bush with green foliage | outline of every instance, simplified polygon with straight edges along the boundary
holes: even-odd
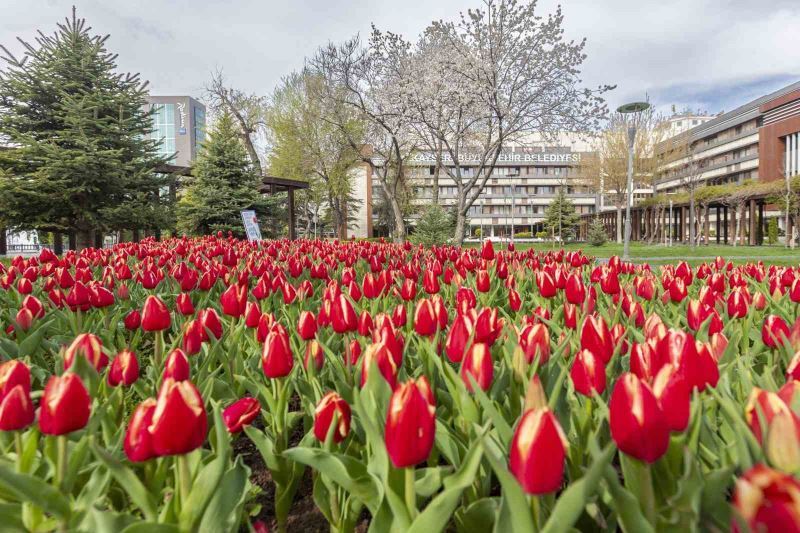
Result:
[[[531,236],[531,232],[527,231],[523,231],[515,234],[515,238],[524,239],[530,238]]]
[[[776,244],[778,241],[779,231],[778,222],[777,218],[769,218],[768,225],[768,240],[769,244]]]
[[[411,241],[417,244],[421,244],[426,246],[439,245],[449,242],[455,230],[454,217],[439,205],[431,205],[425,209],[414,230],[414,232],[411,236]]]
[[[599,218],[595,217],[590,224],[588,229],[587,240],[590,245],[595,246],[601,246],[606,243],[608,239],[608,235],[604,226]]]

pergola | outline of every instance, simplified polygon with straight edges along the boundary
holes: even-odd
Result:
[[[288,238],[293,241],[296,237],[295,232],[295,209],[294,194],[295,190],[308,189],[308,182],[271,176],[265,176],[263,179],[263,184],[260,190],[265,194],[273,195],[282,192],[287,192],[288,204],[287,208],[288,214]]]

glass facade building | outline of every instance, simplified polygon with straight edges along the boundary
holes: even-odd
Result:
[[[194,164],[199,147],[205,139],[206,115],[205,105],[190,96],[148,96],[148,106],[152,113],[153,127],[151,138],[157,141],[160,155],[166,158],[170,166],[177,167],[189,168]]]
[[[175,136],[175,105],[157,103],[151,105],[153,122],[153,130],[151,135],[154,140],[158,141],[159,155],[166,158],[170,161],[174,161],[176,155]]]

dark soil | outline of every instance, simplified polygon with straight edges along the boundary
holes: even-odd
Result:
[[[262,521],[266,524],[271,532],[277,531],[274,503],[275,489],[270,473],[256,447],[243,432],[234,440],[233,449],[235,455],[241,455],[245,463],[252,470],[250,481],[262,490],[254,502],[261,505],[260,511],[256,517],[251,518],[251,522]],[[314,502],[312,494],[313,488],[312,469],[306,468],[298,489],[287,520],[286,528],[288,532],[326,533],[331,530],[329,524]],[[289,440],[289,447],[296,446],[304,436],[304,431],[301,423],[295,427]],[[366,512],[355,531],[366,532],[370,522]],[[289,410],[292,411],[301,409],[299,398],[295,397],[290,399]],[[263,430],[263,421],[259,418],[253,422],[253,426]]]

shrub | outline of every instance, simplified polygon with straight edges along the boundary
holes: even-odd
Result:
[[[605,228],[599,218],[594,218],[588,229],[587,240],[590,245],[595,246],[601,246],[607,242],[608,236]]]
[[[779,230],[778,226],[778,222],[777,218],[770,218],[768,222],[768,240],[769,244],[776,244],[778,241]]]
[[[515,238],[525,239],[531,237],[531,232],[527,231],[522,231],[524,232],[519,232],[515,234]]]
[[[416,244],[421,244],[426,246],[439,245],[446,243],[452,238],[454,231],[453,217],[439,205],[431,205],[424,211],[415,228],[410,240]]]

